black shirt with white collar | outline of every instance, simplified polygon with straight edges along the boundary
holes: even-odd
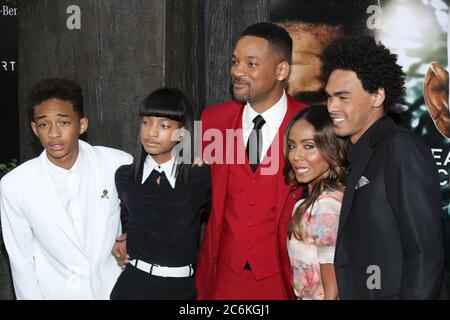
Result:
[[[174,189],[170,184],[164,171],[160,173],[154,170],[142,184],[134,181],[131,173],[132,165],[126,165],[117,169],[115,177],[116,185],[121,203],[121,216],[123,232],[127,232],[127,252],[132,259],[138,259],[163,266],[176,267],[188,265],[197,262],[200,214],[203,209],[209,210],[210,196],[210,169],[206,164],[201,167],[195,166],[191,169],[189,181],[186,185],[177,180]]]

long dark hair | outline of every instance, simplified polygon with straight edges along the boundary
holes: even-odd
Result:
[[[295,123],[301,119],[305,120],[314,127],[314,140],[319,150],[329,165],[330,171],[329,176],[321,180],[315,184],[310,193],[305,187],[305,200],[295,211],[289,225],[289,238],[293,235],[299,240],[301,240],[301,220],[306,210],[312,206],[320,195],[327,189],[343,191],[348,174],[347,167],[347,153],[351,145],[350,141],[347,139],[340,138],[335,135],[333,126],[328,112],[326,106],[313,106],[299,112],[291,119],[285,132],[284,141],[284,150],[285,166],[284,171],[286,183],[292,186],[292,192],[303,185],[299,183],[296,179],[294,171],[289,161],[287,144],[290,130]]]
[[[183,141],[178,143],[177,147],[181,147],[179,153],[176,153],[176,158],[174,171],[178,182],[187,183],[194,153],[193,144],[194,119],[192,103],[179,89],[173,88],[160,88],[150,93],[142,102],[139,109],[139,121],[145,116],[161,117],[180,122],[188,134],[184,136]],[[147,153],[142,145],[139,130],[138,133],[138,144],[136,149],[134,165],[133,164],[132,173],[134,179],[138,184],[142,173],[143,167]],[[189,161],[182,161],[186,157],[185,151],[190,151],[189,157]]]

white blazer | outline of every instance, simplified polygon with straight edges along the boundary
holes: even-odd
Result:
[[[79,145],[89,164],[88,185],[83,186],[89,189],[89,208],[86,215],[85,248],[80,244],[70,219],[59,198],[48,170],[47,157],[45,150],[40,156],[24,163],[3,177],[0,183],[0,201],[1,223],[5,245],[10,259],[15,292],[18,299],[108,299],[111,291],[121,271],[111,253],[115,238],[121,232],[120,223],[120,206],[114,179],[115,172],[118,167],[132,162],[132,156],[122,151],[104,147],[94,147],[80,140]]]

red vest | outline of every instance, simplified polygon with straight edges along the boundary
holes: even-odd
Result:
[[[276,185],[278,180],[278,174],[266,175],[261,175],[261,168],[268,165],[261,164],[253,174],[247,158],[245,164],[230,165],[226,195],[224,220],[218,258],[225,263],[237,274],[242,274],[246,262],[248,261],[257,280],[279,273],[279,268],[277,256],[276,235],[276,189],[266,187]],[[236,140],[235,155],[237,155],[237,148],[245,149],[240,136]],[[242,121],[240,116],[237,128],[242,128]],[[283,166],[282,159],[277,158],[278,165]],[[268,152],[270,156],[271,147]],[[274,138],[278,141],[278,136]],[[278,149],[276,153],[278,158]]]

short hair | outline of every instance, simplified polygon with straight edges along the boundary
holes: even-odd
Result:
[[[267,22],[261,22],[252,25],[248,27],[242,32],[241,37],[248,36],[253,36],[257,37],[262,38],[268,41],[270,46],[284,59],[290,64],[291,63],[292,47],[292,39],[288,32],[282,27],[276,24]]]
[[[44,101],[55,98],[58,99],[71,102],[75,113],[77,113],[81,119],[83,116],[83,95],[81,86],[77,82],[61,78],[50,78],[39,81],[35,84],[31,90],[29,95],[30,103],[30,116],[32,121],[34,118],[34,108]]]
[[[376,42],[374,38],[367,36],[352,36],[339,39],[329,44],[323,52],[321,58],[323,63],[322,70],[322,76],[326,82],[333,71],[338,69],[351,71],[355,72],[363,87],[368,93],[374,93],[380,88],[385,89],[385,99],[383,106],[386,111],[396,103],[400,101],[405,91],[405,75],[401,67],[397,62],[397,55],[392,53],[382,44]]]

